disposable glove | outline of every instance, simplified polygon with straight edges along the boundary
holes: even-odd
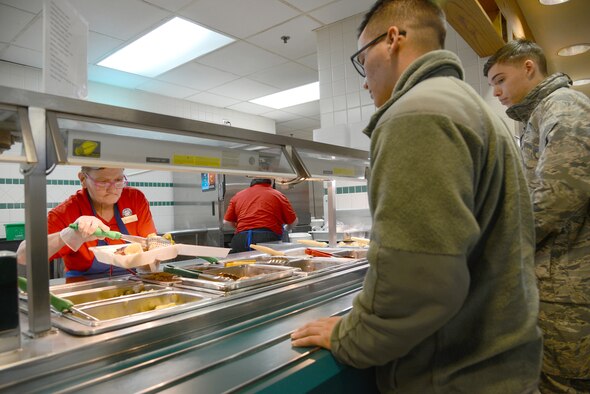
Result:
[[[80,216],[75,222],[78,226],[78,230],[75,230],[69,227],[64,228],[60,233],[60,237],[71,250],[76,251],[80,248],[83,243],[99,239],[94,234],[97,228],[101,228],[101,229],[109,232],[110,228],[104,224],[101,220],[93,216]],[[104,237],[100,237],[102,240]]]

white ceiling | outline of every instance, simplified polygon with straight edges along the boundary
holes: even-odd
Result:
[[[251,99],[318,80],[315,29],[365,11],[370,8],[374,0],[68,0],[87,19],[90,29],[88,52],[89,78],[98,82],[136,89],[267,117],[276,120],[277,133],[310,139],[312,130],[320,127],[319,101],[277,110],[247,102]],[[216,51],[192,61],[154,78],[132,75],[96,66],[98,61],[174,16],[180,16],[235,38],[235,42]],[[42,0],[0,0],[0,60],[41,68],[42,60]],[[574,0],[560,7],[572,7],[572,11],[562,14],[558,8],[550,9],[539,5],[537,0],[518,0],[538,42],[553,51],[570,43],[590,42],[589,12],[590,0]],[[562,68],[567,73],[581,58],[556,61],[552,51],[549,55],[550,66]],[[574,77],[590,77],[590,52],[584,55],[584,64],[576,66]],[[287,44],[280,39],[283,35],[291,36]]]

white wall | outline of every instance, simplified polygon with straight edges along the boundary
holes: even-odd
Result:
[[[350,57],[357,49],[357,31],[364,14],[360,14],[329,25],[317,31],[320,90],[321,129],[314,131],[314,140],[362,149],[369,150],[369,139],[361,133],[375,111],[375,107],[368,92],[362,88],[363,80],[351,64]],[[493,95],[482,70],[487,58],[480,58],[451,26],[447,26],[447,35],[444,48],[457,54],[461,60],[465,71],[465,79],[506,122],[513,132],[516,124],[505,115],[505,109]]]

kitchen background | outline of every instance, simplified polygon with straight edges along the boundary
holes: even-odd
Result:
[[[357,50],[356,30],[364,13],[374,1],[324,0],[318,1],[294,0],[227,0],[229,8],[234,8],[225,19],[203,12],[210,0],[142,1],[134,0],[121,3],[113,0],[98,3],[84,0],[71,0],[90,23],[88,101],[103,103],[266,132],[286,135],[368,150],[369,141],[361,132],[375,109],[367,92],[362,89],[362,80],[351,67],[349,55]],[[123,73],[111,74],[94,64],[127,40],[147,29],[146,24],[177,14],[207,25],[236,38],[235,43],[180,67],[152,80]],[[201,191],[199,175],[127,169],[126,173],[132,186],[141,189],[149,200],[157,228],[161,232],[218,226],[218,218],[209,205],[218,198],[215,193]],[[42,91],[40,51],[42,31],[40,12],[42,0],[0,0],[0,85],[37,91]],[[505,116],[504,109],[494,97],[481,71],[485,62],[452,27],[449,25],[445,47],[458,55],[463,62],[466,80],[514,130],[517,125]],[[24,186],[18,165],[0,164],[0,239],[5,237],[4,224],[24,221]],[[301,84],[320,79],[320,100],[283,110],[273,110],[246,102],[250,96],[260,95],[261,89],[271,92],[284,89],[285,80]],[[337,182],[336,209],[356,213],[352,215],[338,215],[337,220],[353,219],[365,226],[368,207],[365,182]],[[47,194],[48,210],[80,188],[77,178],[78,167],[59,166],[48,177]],[[298,216],[305,218],[323,217],[325,201],[325,184],[314,183],[292,190],[285,188],[284,192],[299,201],[306,193],[309,199],[297,203]],[[149,20],[135,30],[130,27],[126,37],[117,34],[123,21],[137,20],[140,7]],[[284,32],[302,31],[303,41],[293,32],[291,46],[268,42]],[[200,74],[212,70],[217,73],[206,82]],[[232,179],[233,184],[247,186],[249,179]],[[209,85],[201,91],[196,88],[217,79],[218,86]],[[259,17],[255,9],[265,9],[265,18]]]

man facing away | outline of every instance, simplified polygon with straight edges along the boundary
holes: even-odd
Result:
[[[532,208],[517,146],[506,126],[475,91],[463,81],[463,72],[459,59],[451,52],[442,50],[446,32],[443,11],[429,0],[379,0],[368,13],[359,28],[358,51],[351,58],[378,108],[364,132],[371,138],[371,163],[368,187],[372,226],[366,277],[349,313],[343,316],[325,318],[309,323],[292,334],[292,346],[321,346],[331,350],[337,361],[359,368],[376,367],[378,389],[383,392],[416,393],[531,393],[537,390],[541,359],[541,334],[537,327],[538,297],[534,273],[534,226]]]
[[[542,50],[537,44],[527,40],[516,40],[508,43],[489,58],[484,67],[484,73],[493,89],[494,95],[508,108],[506,112],[509,117],[525,124],[520,139],[525,169],[534,209],[536,234],[536,271],[540,296],[539,324],[544,334],[544,354],[540,390],[547,393],[590,393],[590,98],[570,88],[571,80],[566,74],[558,73],[548,76],[546,60]]]

